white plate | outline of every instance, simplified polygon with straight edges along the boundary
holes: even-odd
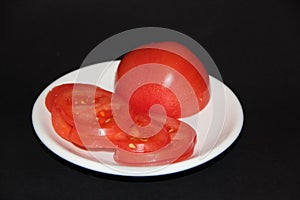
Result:
[[[105,162],[100,162],[95,159],[93,155],[86,151],[81,149],[62,139],[55,133],[51,124],[51,117],[45,106],[45,98],[47,94],[54,86],[66,83],[72,83],[76,82],[96,84],[108,90],[113,91],[114,75],[119,62],[117,61],[111,61],[93,65],[76,70],[58,79],[48,86],[40,95],[35,102],[32,113],[32,122],[37,135],[44,145],[48,147],[53,152],[64,159],[70,162],[85,168],[100,172],[111,174],[129,176],[153,176],[173,173],[189,169],[204,163],[220,154],[232,144],[238,136],[241,130],[243,123],[243,113],[241,105],[232,91],[220,81],[210,76],[211,94],[211,99],[207,107],[197,115],[183,120],[190,124],[196,130],[198,137],[198,141],[195,148],[195,153],[190,159],[180,162],[168,165],[152,167],[135,167],[121,166],[114,162],[112,152],[98,152]],[[217,118],[213,118],[211,114],[212,110],[218,103],[224,108],[219,117],[221,120],[221,125]],[[195,120],[202,123],[199,130],[199,124],[193,124]],[[220,132],[218,134],[210,131]],[[213,107],[213,102],[217,102]],[[219,129],[214,128],[219,126]]]

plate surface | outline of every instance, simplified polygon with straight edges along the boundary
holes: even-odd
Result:
[[[51,117],[45,106],[45,98],[48,92],[55,86],[65,83],[85,83],[94,84],[113,92],[114,77],[119,61],[110,61],[81,68],[65,75],[55,81],[46,88],[44,90],[37,99],[32,110],[32,122],[37,135],[44,145],[57,155],[70,162],[85,168],[96,171],[110,174],[128,176],[153,176],[174,173],[192,168],[202,164],[215,157],[224,151],[233,143],[240,133],[243,123],[243,113],[241,105],[234,93],[228,87],[218,80],[210,76],[211,96],[211,100],[204,110],[194,116],[182,120],[190,124],[196,130],[198,137],[198,141],[195,148],[195,153],[190,159],[180,162],[168,165],[151,167],[135,167],[121,166],[114,162],[112,152],[100,152],[92,154],[75,146],[59,137],[52,128]],[[103,162],[96,160],[95,157],[99,157],[103,158]]]

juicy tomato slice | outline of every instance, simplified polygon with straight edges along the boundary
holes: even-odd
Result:
[[[58,107],[63,110],[65,119],[70,123],[74,123],[74,116],[86,113],[92,113],[85,110],[91,110],[95,109],[100,110],[109,110],[110,108],[111,97],[112,93],[108,91],[102,89],[96,86],[87,84],[74,84],[72,85],[68,84],[68,88],[66,85],[62,85],[55,89],[61,93],[57,95],[53,102]],[[90,118],[87,118],[86,121],[90,121]],[[85,118],[86,117],[82,117],[81,120]]]
[[[61,136],[68,133],[68,135],[63,138],[75,144],[80,147],[87,148],[119,148],[131,152],[137,152],[141,153],[155,151],[170,143],[170,137],[167,129],[163,128],[160,132],[151,137],[145,138],[133,137],[133,136],[122,131],[117,125],[112,115],[111,100],[111,93],[108,92],[94,86],[81,84],[76,86],[68,84],[67,88],[65,85],[56,87],[53,91],[60,91],[53,99],[50,95],[51,102],[50,106],[54,120],[60,120],[60,126],[55,129]],[[139,117],[136,121],[140,126],[144,126],[148,124],[149,120],[147,117]],[[48,94],[53,96],[53,92]]]
[[[53,128],[61,137],[84,149],[108,148],[112,148],[114,147],[105,135],[99,135],[99,127],[98,120],[93,116],[95,108],[102,109],[108,109],[110,103],[111,93],[93,85],[83,84],[72,84],[70,83],[57,86],[50,91],[46,97],[45,103],[47,108],[51,113]],[[101,111],[99,116],[104,115]],[[100,119],[104,120],[103,117]]]
[[[194,130],[186,124],[176,119],[168,118],[163,127],[158,133],[150,137],[135,137],[134,134],[127,134],[118,127],[114,119],[111,108],[111,93],[96,88],[96,94],[94,99],[87,99],[87,94],[90,95],[91,91],[95,91],[94,86],[80,85],[78,90],[74,94],[73,89],[75,87],[68,83],[68,86],[62,85],[60,89],[59,86],[50,92],[49,91],[48,105],[51,111],[52,117],[52,123],[55,130],[61,137],[81,148],[91,150],[97,150],[114,149],[115,152],[114,159],[121,164],[141,166],[165,164],[179,161],[189,158],[193,152],[196,136]],[[137,125],[141,126],[145,126],[149,123],[150,117],[143,115],[138,115],[134,120]],[[159,121],[162,118],[154,118],[153,120]],[[76,99],[80,103],[74,103]],[[60,91],[54,94],[54,91]],[[132,131],[136,131],[134,128]]]
[[[61,113],[62,113],[60,109],[53,105],[52,110],[52,116],[51,114],[53,128],[59,136],[81,148],[86,149],[110,149],[114,148],[114,144],[110,142],[106,136],[96,134],[95,129],[93,129],[85,128],[84,133],[81,132],[80,137],[76,128],[71,125],[65,121]]]
[[[115,144],[116,149],[121,149],[130,152],[139,153],[143,153],[156,151],[162,148],[172,141],[170,136],[166,125],[157,133],[152,136],[148,137],[139,137],[139,135],[142,135],[136,127],[137,126],[133,126],[131,127],[133,128],[129,129],[130,133],[126,133],[118,127],[113,117],[108,122],[102,125],[102,127],[110,127],[112,128],[108,130],[106,134],[109,140],[114,144]],[[144,126],[148,124],[147,120],[143,120],[139,119],[142,121],[139,121],[138,126]]]
[[[174,130],[174,133],[172,128],[169,130],[172,130],[170,134],[171,138],[171,142],[163,148],[153,152],[143,153],[134,153],[122,150],[123,149],[116,149],[114,156],[114,160],[120,164],[124,165],[133,166],[150,166],[170,164],[176,162],[182,161],[187,159],[193,154],[194,148],[196,141],[196,134],[193,128],[183,122],[178,122],[180,126],[179,130]],[[174,121],[174,119],[171,120]]]
[[[53,107],[51,106],[52,113],[51,117],[52,121],[52,124],[54,129],[57,133],[60,136],[66,140],[69,140],[70,136],[70,131],[71,133],[72,126],[65,121],[61,114],[60,110],[56,107],[55,106]]]
[[[73,127],[70,132],[70,134],[69,141],[70,141],[77,146],[83,149],[92,150],[97,150],[101,149],[102,150],[109,149],[113,149],[116,147],[115,146],[105,135],[101,135],[95,134],[94,130],[89,130],[87,129],[83,131],[80,131],[80,135],[77,130],[77,129]]]
[[[71,84],[65,84],[54,87],[51,91],[49,91],[46,97],[45,104],[48,110],[51,112],[52,108],[52,107],[54,104],[56,98],[65,91],[67,90],[71,90],[72,89],[74,84],[70,83]]]

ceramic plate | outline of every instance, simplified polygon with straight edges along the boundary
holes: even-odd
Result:
[[[132,176],[153,176],[173,173],[189,169],[200,165],[215,157],[224,151],[233,143],[240,133],[243,123],[243,113],[241,105],[234,93],[225,85],[220,81],[210,76],[211,98],[206,108],[199,113],[193,116],[182,120],[188,123],[196,130],[198,139],[195,149],[195,153],[190,159],[180,162],[168,165],[151,167],[131,167],[118,165],[113,159],[113,152],[101,151],[92,154],[87,151],[83,150],[64,140],[57,135],[52,127],[50,114],[45,106],[45,98],[48,92],[54,87],[61,84],[78,82],[83,83],[95,84],[105,89],[112,91],[114,82],[115,74],[119,61],[109,61],[81,68],[65,75],[54,82],[44,89],[37,99],[32,110],[32,122],[37,135],[44,145],[57,155],[70,162],[85,168],[99,172],[117,175]],[[95,154],[103,159],[103,163],[95,159]]]

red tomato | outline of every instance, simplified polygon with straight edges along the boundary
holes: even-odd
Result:
[[[137,131],[136,126],[130,125],[130,133],[126,133],[118,127],[112,114],[111,101],[111,93],[95,86],[83,84],[68,84],[55,87],[46,98],[46,106],[51,111],[52,117],[52,123],[55,130],[61,137],[84,149],[95,150],[103,150],[110,149],[115,151],[114,159],[121,164],[130,165],[156,165],[177,162],[186,159],[192,155],[195,143],[196,135],[193,129],[186,124],[176,119],[168,118],[164,122],[162,117],[154,116],[151,120],[155,124],[164,123],[162,129],[157,133],[148,137],[141,137],[142,134]],[[139,114],[134,119],[134,123],[138,126],[143,127],[149,125],[150,119],[147,115]],[[115,106],[122,108],[122,101],[120,104]]]
[[[72,126],[65,121],[61,115],[61,113],[59,109],[54,106],[55,107],[51,107],[52,113],[51,117],[52,121],[52,124],[54,129],[58,134],[59,135],[63,138],[67,140],[69,140],[70,134],[70,132],[72,128]]]
[[[169,132],[168,126],[167,124],[157,133],[152,136],[148,137],[141,137],[142,133],[135,127],[137,126],[130,126],[130,133],[126,133],[119,128],[115,122],[113,118],[112,118],[108,125],[112,129],[109,129],[107,136],[111,142],[115,144],[116,148],[119,149],[119,148],[129,152],[142,153],[157,151],[167,145],[171,140],[171,138]],[[138,126],[144,126],[148,124],[147,120],[141,120]],[[108,126],[103,126],[106,127]]]
[[[69,141],[82,148],[94,149],[95,148],[113,148],[114,146],[105,135],[99,135],[100,126],[98,122],[107,120],[105,118],[112,116],[107,114],[111,112],[110,107],[110,103],[111,93],[93,85],[83,84],[64,84],[56,87],[51,90],[46,97],[45,103],[47,108],[51,113],[52,117],[52,123],[55,130],[61,137]],[[100,112],[96,115],[96,111]]]
[[[126,54],[120,63],[117,72],[116,93],[124,97],[129,98],[129,104],[131,108],[133,116],[137,113],[147,113],[152,105],[159,104],[164,107],[168,116],[176,118],[186,117],[196,113],[205,107],[208,102],[210,97],[209,88],[209,81],[208,74],[200,60],[188,49],[182,45],[175,42],[162,42],[142,46]],[[137,88],[130,97],[127,96],[129,87]],[[122,82],[122,78],[126,77],[129,73],[131,77]],[[136,71],[144,67],[145,70],[135,74]],[[147,70],[145,65],[154,65]],[[149,79],[150,81],[142,82]]]
[[[61,92],[53,98],[53,92],[49,92],[50,97],[45,100],[50,99],[48,106],[51,107],[53,122],[56,132],[65,139],[81,147],[90,148],[111,148],[111,147],[123,149],[132,152],[149,152],[158,150],[170,142],[170,137],[168,132],[165,128],[158,133],[151,137],[147,138],[130,135],[121,130],[114,121],[111,108],[111,93],[91,85],[82,84],[72,85],[68,84],[55,87],[53,91],[57,91]],[[147,125],[149,121],[148,118],[139,117],[137,121],[141,127]],[[131,129],[133,131],[137,130]]]
[[[65,120],[70,124],[74,125],[74,117],[78,123],[84,122],[89,123],[95,122],[95,111],[99,112],[102,111],[111,110],[110,105],[111,97],[112,93],[102,89],[96,86],[87,84],[65,84],[55,88],[49,93],[52,97],[52,91],[59,91],[59,95],[57,95],[52,102],[62,110]]]
[[[117,148],[114,156],[115,161],[122,165],[137,166],[149,166],[169,164],[187,159],[193,154],[194,148],[196,141],[196,134],[193,128],[183,122],[177,121],[173,119],[168,119],[177,123],[176,129],[171,128],[169,130],[171,138],[171,142],[166,145],[165,147],[153,152],[143,153],[134,153],[122,150]]]
[[[45,104],[47,108],[51,113],[52,108],[52,104],[53,105],[56,98],[58,96],[62,93],[62,91],[69,89],[73,87],[73,84],[65,84],[55,87],[50,91],[48,93],[46,97],[46,98]]]

